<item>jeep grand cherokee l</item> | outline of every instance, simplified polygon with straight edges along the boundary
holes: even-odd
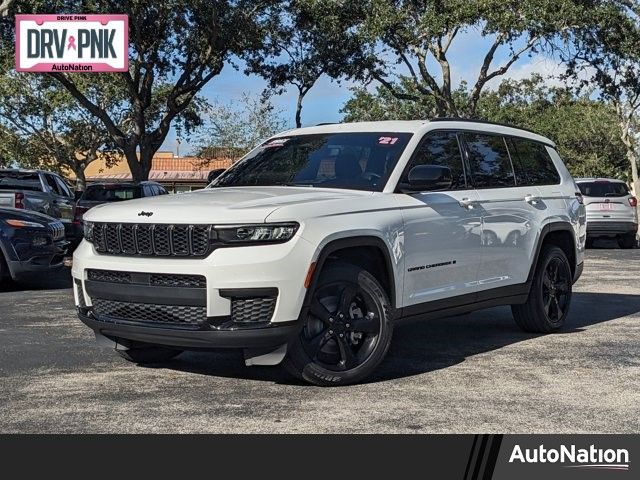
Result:
[[[243,348],[247,365],[273,365],[281,363],[298,376],[318,385],[339,385],[361,381],[375,369],[387,352],[395,323],[402,319],[442,317],[498,305],[511,305],[515,321],[528,332],[553,332],[564,326],[572,297],[572,283],[581,275],[586,231],[585,211],[576,184],[562,162],[551,140],[527,131],[494,124],[436,119],[431,121],[400,121],[323,125],[284,132],[262,143],[202,191],[182,195],[133,200],[124,205],[100,205],[85,214],[85,240],[74,254],[73,273],[79,318],[123,357],[137,363],[167,361],[188,349]]]

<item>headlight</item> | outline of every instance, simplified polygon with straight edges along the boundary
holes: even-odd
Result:
[[[83,224],[83,233],[85,240],[92,243],[93,241],[93,235],[94,225],[92,222],[84,221]]]
[[[6,223],[16,228],[45,228],[45,226],[39,223],[13,219],[8,219],[10,220],[5,220]]]
[[[246,243],[281,243],[289,240],[295,235],[300,225],[296,223],[288,223],[286,224],[245,225],[230,227],[220,227],[216,228],[219,241],[227,244]]]

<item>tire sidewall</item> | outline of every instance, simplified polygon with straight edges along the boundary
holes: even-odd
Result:
[[[534,285],[536,298],[536,302],[539,312],[540,318],[544,319],[546,326],[550,332],[562,328],[567,318],[571,303],[572,297],[572,292],[571,269],[569,262],[563,250],[557,247],[550,247],[545,250],[537,272],[536,273]],[[569,290],[567,302],[567,305],[560,320],[556,322],[552,321],[546,314],[544,309],[543,286],[543,279],[544,273],[550,262],[557,258],[562,261],[562,267],[567,270],[569,280],[568,281]]]
[[[366,291],[373,299],[382,314],[380,324],[380,334],[373,352],[362,364],[348,371],[342,372],[327,369],[313,362],[303,347],[301,339],[298,335],[289,345],[288,352],[288,358],[295,370],[301,373],[303,379],[314,384],[324,386],[334,386],[345,385],[358,382],[372,373],[386,355],[391,341],[393,326],[391,317],[392,307],[387,295],[374,277],[365,270],[350,264],[328,265],[322,272],[314,289],[314,293],[324,285],[334,283],[338,280],[353,284]],[[301,322],[306,322],[306,318],[301,318]]]

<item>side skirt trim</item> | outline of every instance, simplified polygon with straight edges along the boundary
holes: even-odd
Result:
[[[422,319],[433,319],[457,315],[487,308],[504,305],[521,304],[526,302],[530,288],[530,283],[527,282],[522,284],[500,287],[479,292],[428,302],[421,303],[402,308],[399,320],[413,319],[419,317]]]

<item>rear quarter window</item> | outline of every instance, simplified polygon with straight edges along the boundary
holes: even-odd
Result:
[[[516,177],[517,185],[528,186],[555,185],[560,183],[560,176],[546,148],[543,144],[530,140],[519,138],[511,138],[509,141],[510,151]]]

